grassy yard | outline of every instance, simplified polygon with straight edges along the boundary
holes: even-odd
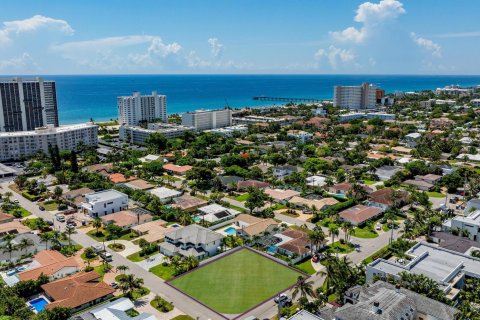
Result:
[[[427,192],[427,194],[429,197],[436,198],[444,198],[445,196],[444,194],[437,192]]]
[[[313,268],[312,263],[310,258],[307,259],[298,263],[292,266],[307,274],[312,275],[316,273],[315,269]]]
[[[95,267],[94,266],[94,271],[98,273],[101,277],[100,276],[100,281],[102,281],[105,274],[106,272],[105,267],[103,264]]]
[[[197,269],[192,272],[179,277],[170,282],[175,287],[192,296],[208,306],[221,313],[230,314],[239,314],[251,308],[297,282],[298,278],[301,274],[247,249],[243,249]]]
[[[139,262],[144,260],[160,252],[156,251],[155,251],[147,255],[141,256],[140,255],[140,251],[135,253],[134,253],[128,256],[127,255],[127,260],[128,259],[133,262]]]
[[[187,315],[180,315],[178,316],[177,316],[171,319],[172,320],[193,320],[195,319]]]
[[[150,292],[149,288],[143,287],[142,288],[134,290],[132,294],[132,295],[133,300],[136,300],[140,298],[141,297],[148,295]]]
[[[24,208],[22,207],[18,207],[18,208],[6,210],[6,213],[16,216],[15,213],[16,212],[20,212],[21,216],[21,218],[23,218],[31,215],[31,213]]]
[[[103,240],[107,241],[108,239],[109,234],[107,230],[103,227],[99,229],[99,233],[98,235],[96,229],[93,229],[86,234],[98,242],[102,242]],[[126,231],[121,237],[116,240],[131,240],[139,236],[135,233],[130,231]]]
[[[234,209],[243,213],[249,212],[248,211],[248,210],[231,204],[230,203],[229,208]]]
[[[378,237],[378,233],[374,230],[372,230],[366,227],[361,227],[363,228],[358,227],[354,229],[354,231],[353,236],[359,238],[363,238],[367,239],[374,238]]]
[[[352,252],[354,249],[353,245],[349,244],[343,244],[339,241],[336,241],[332,244],[328,245],[328,249],[327,250],[333,253],[336,253],[338,247],[338,253],[340,254],[344,254]]]
[[[390,223],[386,223],[382,225],[382,230],[386,232],[389,231],[390,231],[391,227],[390,229]],[[398,229],[399,223],[395,222],[394,222],[394,224]]]
[[[49,202],[45,202],[41,203],[41,206],[46,207],[44,208],[48,211],[54,211],[58,210],[58,204],[54,201],[47,201]]]
[[[368,180],[364,180],[364,184],[368,185],[372,185],[376,183],[377,181]]]
[[[248,193],[246,193],[241,195],[240,195],[236,197],[233,197],[233,199],[234,199],[241,202],[246,202],[244,201],[248,200]]]
[[[174,270],[173,266],[169,265],[164,266],[163,264],[160,264],[151,268],[150,268],[149,272],[150,272],[161,278],[165,280],[168,280],[174,277],[175,270]]]

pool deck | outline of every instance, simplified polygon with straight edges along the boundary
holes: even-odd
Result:
[[[44,306],[45,306],[51,303],[51,301],[50,300],[46,298],[44,294],[39,294],[30,298],[28,302],[27,303],[28,306],[31,307],[31,310],[36,313],[40,312],[41,311],[45,309],[43,307],[42,310],[38,310],[30,303],[33,301],[38,299],[42,299],[47,302],[46,303]]]
[[[216,232],[221,234],[225,236],[231,236],[231,234],[227,232],[224,231],[229,228],[234,228],[236,230],[241,229],[233,223],[232,224],[224,226],[218,229],[214,230]]]

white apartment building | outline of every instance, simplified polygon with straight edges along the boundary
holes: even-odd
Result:
[[[44,80],[40,77],[30,79],[15,78],[11,79],[0,79],[0,132],[30,131],[42,126],[52,125],[56,127],[59,125],[57,108],[56,87],[55,82]]]
[[[0,132],[0,161],[16,160],[33,155],[37,152],[41,151],[47,154],[49,145],[56,146],[61,150],[77,150],[78,145],[82,143],[87,146],[96,146],[98,141],[97,138],[98,126],[90,122],[88,123],[56,127],[50,125],[36,129],[32,131]]]
[[[375,108],[376,104],[376,92],[378,88],[375,86],[364,82],[361,86],[334,86],[334,97],[333,106],[348,109],[371,109]]]
[[[119,122],[122,125],[128,125],[135,126],[142,122],[152,122],[159,119],[164,122],[167,122],[166,99],[166,95],[160,95],[154,90],[151,95],[142,95],[138,92],[134,92],[132,96],[121,96],[117,98],[117,102]]]
[[[338,116],[339,123],[340,122],[348,122],[353,120],[365,118],[368,119],[372,119],[376,118],[384,120],[395,120],[396,117],[395,114],[391,114],[378,112],[369,112],[365,113],[359,112],[352,112],[350,113],[342,114]]]
[[[128,196],[125,194],[118,191],[111,189],[113,190],[107,190],[96,192],[90,193],[85,195],[85,202],[80,205],[84,213],[89,215],[95,218],[104,216],[113,213],[125,210],[128,208]]]
[[[480,210],[476,210],[470,213],[466,213],[466,216],[456,216],[449,220],[443,223],[442,228],[445,231],[457,230],[461,232],[463,230],[468,231],[468,238],[474,241],[480,242]]]
[[[303,143],[308,140],[314,139],[313,138],[313,134],[302,130],[289,130],[287,133],[287,137],[291,137],[296,139]]]
[[[150,123],[147,129],[137,126],[130,126],[124,125],[120,126],[119,131],[119,138],[124,141],[127,141],[134,144],[144,144],[146,139],[153,133],[158,133],[169,139],[180,137],[187,131],[195,131],[194,127],[190,127],[172,124],[164,123]]]
[[[213,134],[218,134],[226,137],[230,137],[234,135],[235,133],[239,133],[243,134],[248,132],[248,127],[245,125],[234,125],[236,126],[232,126],[221,128],[213,129],[207,131]]]
[[[473,88],[463,88],[458,85],[449,85],[451,86],[446,86],[443,88],[438,88],[435,90],[435,94],[439,95],[442,94],[452,95],[469,94],[473,93]]]
[[[232,110],[228,109],[219,109],[217,110],[200,110],[192,112],[189,112],[182,114],[182,125],[187,126],[194,127],[198,131],[210,130],[213,129],[227,127],[232,125]]]

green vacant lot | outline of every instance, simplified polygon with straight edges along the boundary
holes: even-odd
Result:
[[[300,273],[279,264],[261,255],[246,249],[242,249],[234,253],[171,281],[170,284],[219,312],[226,314],[238,314],[244,312],[272,296],[284,290],[297,282]]]

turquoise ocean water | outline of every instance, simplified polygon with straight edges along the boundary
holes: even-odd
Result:
[[[227,105],[235,107],[274,105],[270,102],[253,101],[252,96],[296,97],[328,99],[333,98],[333,85],[357,85],[366,81],[379,86],[389,92],[397,90],[408,91],[427,89],[433,89],[447,85],[456,84],[467,86],[480,85],[480,76],[447,76],[385,75],[100,75],[84,76],[48,75],[43,78],[56,81],[60,123],[68,124],[86,121],[92,118],[97,121],[107,120],[117,117],[116,97],[120,95],[129,95],[134,91],[149,93],[153,90],[167,95],[167,110],[169,114],[190,111],[202,108],[210,109],[221,108]]]

